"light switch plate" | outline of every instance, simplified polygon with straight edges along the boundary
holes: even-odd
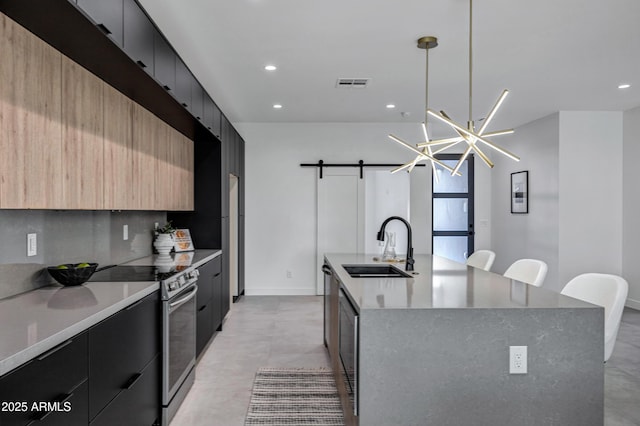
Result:
[[[123,240],[128,240],[128,225],[123,225]]]
[[[27,234],[27,256],[29,257],[38,255],[37,254],[37,234],[35,233],[31,233]]]

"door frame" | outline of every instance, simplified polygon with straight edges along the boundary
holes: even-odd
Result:
[[[466,159],[467,165],[468,193],[434,193],[435,183],[432,173],[432,186],[431,209],[432,213],[431,218],[431,228],[432,238],[431,236],[432,252],[434,245],[434,237],[451,236],[467,236],[467,257],[473,253],[474,249],[474,234],[475,236],[474,219],[475,192],[474,181],[474,154],[469,154]],[[468,202],[467,211],[468,217],[468,229],[465,231],[434,231],[434,199],[439,198],[463,198],[466,196]],[[437,154],[436,158],[440,160],[459,160],[462,154]]]

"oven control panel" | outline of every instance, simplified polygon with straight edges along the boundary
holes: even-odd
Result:
[[[166,298],[186,287],[192,284],[197,281],[200,272],[196,269],[185,272],[179,275],[170,278],[162,282],[163,292]]]

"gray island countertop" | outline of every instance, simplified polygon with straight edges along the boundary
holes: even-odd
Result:
[[[371,254],[326,254],[325,258],[335,272],[358,309],[422,309],[445,308],[491,308],[498,309],[521,308],[594,308],[594,305],[544,289],[506,278],[501,275],[468,266],[442,257],[427,255],[415,255],[415,275],[411,278],[352,278],[341,265],[377,265],[390,263],[373,260],[375,255]],[[399,262],[390,264],[404,271],[405,263]]]

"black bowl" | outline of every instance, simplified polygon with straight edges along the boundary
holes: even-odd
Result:
[[[89,263],[89,266],[80,268],[75,264],[64,264],[68,269],[60,269],[59,266],[51,266],[46,269],[52,277],[59,283],[65,286],[77,286],[86,282],[93,274],[98,266],[98,263]]]

